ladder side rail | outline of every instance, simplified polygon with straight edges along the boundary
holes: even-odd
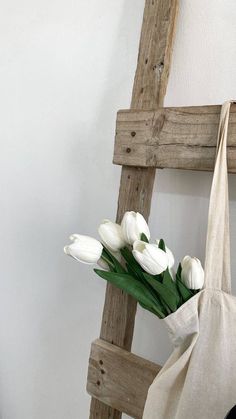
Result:
[[[132,95],[131,108],[143,110],[151,108],[155,109],[163,105],[169,73],[179,0],[146,0],[145,4],[139,50],[137,66]],[[100,338],[127,350],[131,350],[136,310],[136,301],[125,293],[111,284],[107,284],[100,336]],[[131,210],[138,211],[148,220],[150,210],[153,186],[155,177],[155,168],[144,168],[123,166],[122,169],[118,202],[117,222],[120,222],[125,211]],[[122,413],[92,397],[90,409],[90,419],[120,419]]]

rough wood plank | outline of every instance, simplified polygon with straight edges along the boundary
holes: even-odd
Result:
[[[203,106],[172,108],[160,108],[159,110],[141,111],[132,110],[118,112],[116,131],[116,136],[114,156],[114,163],[135,166],[163,168],[173,168],[197,170],[213,170],[216,150],[216,144],[221,106]],[[229,124],[228,141],[228,162],[229,172],[236,173],[236,106],[234,103],[231,108]]]
[[[99,339],[92,343],[89,365],[87,388],[88,393],[95,397],[104,403],[135,418],[141,418],[143,411],[148,388],[160,370],[160,366],[109,343]]]
[[[109,418],[116,419],[120,419],[121,415],[120,411],[116,410],[112,407],[111,407],[104,403],[100,400],[93,397],[90,406],[90,419],[111,419]],[[93,396],[92,392],[90,395]]]
[[[154,109],[162,105],[166,91],[168,81],[175,29],[176,25],[179,0],[147,0],[145,6],[141,35],[137,67],[135,77],[132,95],[131,108],[140,109]]]
[[[160,106],[163,106],[163,102],[167,84],[169,72],[178,5],[179,0],[146,0],[145,4],[138,59],[132,95],[131,108],[140,109],[154,109]],[[136,310],[136,301],[129,296],[109,283],[107,285],[100,336],[103,339],[130,351],[132,342]],[[118,204],[117,221],[120,222],[125,211],[130,210],[140,211],[148,220],[151,203],[152,192],[155,175],[155,169],[151,168],[132,168],[127,166],[123,166],[121,176]],[[109,407],[104,411],[105,407],[102,402],[98,403],[93,397],[91,404],[91,412],[90,419],[96,418],[101,419],[121,419],[121,413],[117,415],[117,410],[110,411]]]
[[[137,68],[134,85],[131,107],[138,109],[153,108],[163,105],[164,95],[166,88],[169,70],[174,28],[176,18],[178,1],[174,0],[147,0],[145,6],[139,53]],[[108,284],[108,295],[106,296],[101,333],[100,337],[126,349],[130,349],[132,340],[135,306],[130,305],[132,299],[116,288]],[[120,222],[125,211],[130,210],[140,211],[147,219],[149,215],[153,183],[156,170],[150,169],[122,167],[122,171],[118,204],[117,221]],[[163,64],[157,73],[156,69],[157,64]]]

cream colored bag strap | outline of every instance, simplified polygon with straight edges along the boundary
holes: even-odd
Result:
[[[233,101],[222,104],[217,142],[217,151],[213,178],[210,197],[208,220],[208,225],[206,245],[205,272],[205,288],[212,288],[221,289],[226,292],[231,293],[230,253],[229,215],[228,184],[227,153],[227,137],[230,106]]]

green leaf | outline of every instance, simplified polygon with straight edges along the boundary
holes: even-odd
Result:
[[[173,280],[171,276],[168,267],[167,269],[163,274],[163,285],[165,285],[167,287],[175,294],[176,298],[176,302],[177,306],[179,306],[180,300],[180,296],[179,291],[176,284]]]
[[[187,288],[179,278],[178,276],[176,279],[176,284],[181,295],[183,302],[185,302],[191,298],[194,295],[191,290]]]
[[[131,251],[126,247],[120,250],[121,254],[129,266],[136,274],[139,278],[142,278],[143,276],[143,271],[141,267],[136,260],[133,255]]]
[[[166,250],[165,243],[163,239],[160,239],[158,247],[162,250],[166,252]]]
[[[163,273],[156,275],[149,275],[151,276],[157,281],[161,283],[163,282]]]
[[[157,315],[161,318],[166,317],[158,306],[158,301],[156,301],[145,285],[140,282],[135,280],[132,276],[128,274],[124,274],[107,272],[102,270],[94,269],[95,273],[104,279],[112,283],[119,288],[123,290],[132,296],[142,304],[146,306],[150,311],[154,310]]]
[[[179,276],[177,277],[181,280],[182,267],[181,263],[179,263],[177,271],[176,276]]]
[[[146,281],[147,281],[147,278],[150,277],[151,279],[155,279],[155,281],[157,281],[162,284],[163,276],[163,274],[156,275],[152,275],[148,273],[144,272],[143,271],[143,275]]]
[[[154,314],[157,315],[158,315],[159,318],[161,316],[158,314],[157,313],[155,310],[149,307],[148,307],[144,304],[139,301],[138,303],[139,303],[141,307],[148,311],[149,311]],[[160,318],[162,318],[166,317],[164,316],[162,317]]]
[[[103,249],[105,255],[107,255],[112,262],[114,266],[116,272],[119,273],[125,273],[126,271],[125,269],[110,251],[105,247]]]
[[[149,241],[147,237],[143,232],[140,237],[140,240],[144,242],[149,243]]]
[[[140,280],[140,279],[136,272],[132,267],[133,266],[129,265],[126,261],[126,264],[127,272],[134,277],[135,277],[136,280]]]
[[[104,249],[103,249],[101,257],[104,261],[108,264],[110,271],[115,272],[115,268],[114,264],[110,258],[105,252]]]
[[[178,267],[178,269],[176,275],[176,284],[182,299],[182,303],[186,302],[189,299],[194,295],[193,291],[192,291],[183,283],[181,277],[182,269],[181,262]]]
[[[160,283],[161,282],[155,281],[157,280],[150,275],[146,275],[145,273],[145,277],[147,281],[161,297],[165,303],[169,307],[172,312],[176,311],[177,307],[177,301],[176,294],[165,285]]]
[[[142,268],[138,263],[131,252],[127,247],[120,250],[122,255],[126,261],[126,265],[128,272],[141,282],[142,282],[152,295],[156,301],[158,301],[159,310],[163,311],[164,313],[164,308],[156,292],[146,280],[145,276],[146,274]],[[162,276],[159,280],[161,281]]]
[[[164,309],[166,313],[166,316],[172,313],[172,312],[168,306],[165,302],[161,297],[159,294],[159,298],[161,303],[163,307],[163,311]]]

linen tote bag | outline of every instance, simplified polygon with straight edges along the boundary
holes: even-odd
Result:
[[[229,411],[236,403],[236,297],[231,295],[230,261],[229,226],[228,190],[227,155],[227,137],[230,103],[229,101],[222,106],[217,144],[217,153],[210,198],[206,246],[205,269],[205,282],[204,289],[189,300],[175,312],[164,319],[174,345],[174,351],[150,387],[148,393],[143,415],[143,419],[224,419]]]

